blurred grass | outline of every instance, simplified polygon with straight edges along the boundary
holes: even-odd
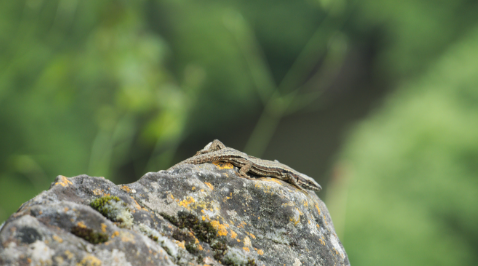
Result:
[[[283,117],[321,107],[317,100],[335,79],[348,78],[340,75],[352,46],[360,46],[370,48],[370,86],[388,86],[395,90],[379,109],[350,132],[326,190],[326,199],[339,234],[353,265],[476,265],[478,242],[477,210],[478,120],[478,30],[477,3],[465,0],[432,2],[404,0],[366,1],[326,0],[315,1],[265,0],[251,2],[210,0],[204,1],[141,0],[137,1],[19,0],[0,2],[0,221],[4,220],[24,202],[48,187],[56,175],[74,176],[82,173],[114,179],[119,182],[170,166],[180,144],[191,135],[210,135],[248,119],[260,117],[249,135],[245,151],[258,156],[263,154]],[[310,125],[303,125],[296,130],[307,130]],[[339,113],[331,119],[342,119]]]

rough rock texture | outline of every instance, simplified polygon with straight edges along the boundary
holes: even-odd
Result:
[[[24,204],[0,227],[0,265],[295,265],[350,265],[346,253],[335,233],[327,208],[314,192],[305,192],[277,179],[263,178],[252,180],[239,177],[231,165],[204,164],[200,165],[185,165],[173,170],[148,173],[135,183],[124,185],[116,185],[106,179],[83,175],[70,178],[58,176],[50,188]]]

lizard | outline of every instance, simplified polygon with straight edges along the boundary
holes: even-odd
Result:
[[[249,179],[254,179],[248,175],[249,172],[258,176],[262,176],[276,178],[292,184],[302,190],[306,189],[320,191],[321,187],[314,179],[293,169],[288,166],[277,161],[271,161],[258,158],[232,148],[226,146],[220,141],[216,139],[208,144],[201,150],[197,152],[194,156],[178,163],[167,170],[170,170],[180,165],[187,164],[199,164],[216,161],[230,163],[239,168],[239,176]]]

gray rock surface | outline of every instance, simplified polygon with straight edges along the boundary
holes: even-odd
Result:
[[[311,191],[305,192],[277,179],[259,178],[252,180],[241,178],[230,165],[203,164],[199,165],[185,165],[173,170],[148,173],[136,182],[125,185],[116,185],[107,179],[84,175],[68,178],[59,175],[49,189],[25,203],[0,227],[0,265],[294,265],[350,265],[346,253],[335,233],[330,216],[324,203]]]

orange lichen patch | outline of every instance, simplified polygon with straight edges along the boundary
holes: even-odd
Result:
[[[128,232],[123,232],[121,235],[121,240],[124,242],[128,242],[135,243],[134,236],[134,235]]]
[[[320,225],[318,224],[316,224],[317,228],[320,228]]]
[[[294,225],[297,225],[300,221],[300,216],[298,217],[292,217],[291,216],[290,221],[294,223]]]
[[[245,252],[250,252],[250,249],[247,247],[243,247],[243,250],[247,251]]]
[[[174,197],[171,193],[170,196],[173,200],[174,198]]]
[[[323,245],[325,245],[325,242],[321,239],[319,239],[320,243]]]
[[[235,233],[232,229],[231,232],[231,238],[234,239],[237,237],[237,233]]]
[[[111,238],[115,238],[115,237],[119,236],[119,231],[114,231],[111,237]]]
[[[320,216],[321,212],[321,211],[318,205],[316,203],[315,206]]]
[[[103,191],[101,189],[97,188],[92,191],[94,195],[98,195],[96,196],[101,195],[103,194]]]
[[[276,178],[267,178],[266,181],[269,181],[274,182],[278,184],[283,185],[283,182]]]
[[[77,226],[82,228],[86,228],[86,225],[81,221],[77,223]]]
[[[253,233],[246,232],[248,235],[254,239],[256,239],[255,235],[251,234]]]
[[[194,187],[192,187],[193,192],[196,188]]]
[[[199,241],[192,232],[189,232],[189,235],[194,239],[195,243],[195,244],[199,244]]]
[[[193,203],[195,202],[194,198],[193,198],[189,196],[184,200],[180,201],[179,204],[181,206],[189,209],[189,207],[188,206]]]
[[[101,266],[101,260],[96,257],[92,255],[86,255],[78,264],[77,262],[77,266]]]
[[[132,192],[131,191],[131,190],[128,186],[124,185],[123,185],[119,188],[128,193]]]
[[[185,249],[185,241],[180,241],[182,242],[175,240],[174,240],[178,246],[182,248],[183,249]]]
[[[135,208],[141,210],[141,209],[145,211],[149,211],[146,209],[141,207],[137,201],[132,197],[130,197],[134,203],[135,204]]]
[[[59,177],[59,181],[54,184],[56,185],[60,185],[64,187],[66,187],[73,184],[72,182],[67,179],[67,177],[60,175]]]
[[[258,249],[257,252],[259,255],[263,255],[264,253],[265,252],[261,249]]]
[[[308,202],[306,201],[304,201],[304,205],[303,203],[304,207],[308,207]]]
[[[205,182],[206,185],[212,190],[214,190],[214,186],[208,182]]]
[[[206,217],[205,216],[201,216],[202,221],[205,221],[206,219]]]
[[[240,228],[244,228],[244,225],[247,225],[247,223],[243,221],[241,221],[241,223],[236,227]]]
[[[227,233],[226,226],[222,224],[221,224],[217,221],[214,220],[210,222],[213,227],[217,230],[217,235],[220,236],[227,236],[228,232]]]
[[[52,238],[56,241],[60,243],[64,242],[63,241],[63,239],[56,235],[53,235]]]
[[[235,167],[230,163],[214,162],[212,163],[215,164],[218,168],[223,169],[232,169]]]
[[[236,239],[237,242],[241,242],[241,240],[240,239]]]
[[[101,229],[103,233],[107,233],[106,232],[107,225],[103,223],[101,223]]]
[[[64,208],[64,212],[66,212],[70,209],[67,207],[66,207]]]
[[[296,209],[299,214],[299,215],[303,215],[303,213],[300,209],[296,208]]]
[[[203,249],[203,247],[199,244],[198,243],[197,248],[198,250],[202,251]]]
[[[68,250],[67,249],[64,253],[68,259],[72,259],[74,256],[74,254]]]

